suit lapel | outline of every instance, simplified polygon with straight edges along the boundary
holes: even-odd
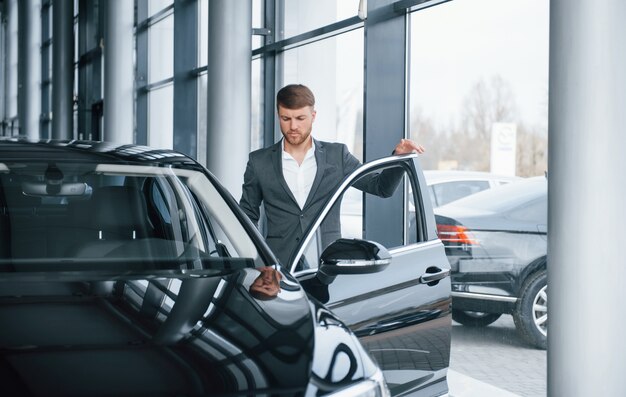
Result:
[[[297,201],[294,196],[287,184],[283,174],[282,167],[282,140],[275,144],[274,144],[272,148],[273,152],[273,165],[277,179],[279,183],[288,196],[299,209]]]
[[[310,191],[307,197],[304,207],[305,209],[309,205],[315,196],[316,192],[322,181],[327,168],[329,167],[326,158],[326,151],[323,143],[315,140],[315,154],[317,169],[315,177]]]

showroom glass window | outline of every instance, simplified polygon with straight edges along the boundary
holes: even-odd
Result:
[[[173,77],[173,29],[174,17],[173,13],[157,21],[148,28],[148,83],[151,84],[160,82]],[[173,84],[165,84],[150,91],[148,101],[148,145],[159,148],[173,148]],[[171,2],[157,1],[150,1],[149,6],[149,13],[153,14],[160,11]]]
[[[363,101],[363,29],[357,29],[346,33],[283,52],[283,85],[298,83],[306,85],[312,90],[316,98],[316,109],[317,113],[312,134],[316,139],[344,143],[357,158],[362,159],[362,144],[363,128],[362,123]]]
[[[197,155],[196,159],[206,166],[206,146],[207,124],[207,101],[208,97],[207,88],[208,79],[206,69],[208,62],[208,0],[198,0],[199,9],[198,18],[198,67],[201,71],[197,78],[198,89],[197,92],[198,96],[197,105]]]
[[[278,0],[277,7],[283,6],[285,18],[284,26],[280,33],[281,38],[287,38],[319,28],[357,15],[359,3],[359,0],[320,0],[316,1],[304,0]]]
[[[409,14],[409,129],[411,136],[427,147],[427,154],[421,157],[423,169],[484,171],[526,177],[542,175],[547,168],[548,82],[549,2],[545,0],[513,0],[505,2],[494,0],[463,0],[448,2]],[[522,343],[512,315],[503,315],[492,324],[480,328],[480,334],[485,336],[481,351],[490,352],[485,362],[492,371],[505,367],[521,368],[515,358],[522,351],[532,357],[529,368],[542,374],[528,379],[519,387],[493,379],[486,380],[492,385],[520,394],[545,395],[546,352],[533,349]],[[479,379],[481,374],[463,363],[472,347],[464,344],[472,328],[453,322],[453,347],[456,339],[468,352],[452,351],[450,368]],[[497,255],[504,257],[515,248],[525,251],[520,255],[534,258],[529,248],[522,246],[525,238],[521,233],[515,243],[509,243],[506,250],[494,252],[494,257],[482,258],[498,263]],[[482,247],[504,235],[492,232],[492,237],[485,235],[484,240],[478,242]],[[531,217],[533,210],[522,214],[506,215],[515,218]],[[534,208],[545,216],[545,207],[538,202]],[[496,280],[502,273],[484,273]],[[519,219],[508,219],[505,224],[520,223]],[[502,142],[503,133],[508,133],[510,140]],[[479,318],[482,312],[466,312]],[[456,302],[453,294],[452,309]]]
[[[424,169],[440,169],[484,171],[521,176],[542,175],[547,166],[548,33],[547,12],[542,19],[537,19],[538,10],[546,9],[547,2],[542,0],[501,2],[490,0],[452,1],[410,14],[410,129],[412,136],[430,149],[422,161]],[[504,146],[496,138],[509,135],[513,139]]]
[[[251,81],[251,144],[250,151],[263,147],[263,134],[262,127],[264,122],[263,111],[264,107],[262,83],[263,73],[263,66],[261,57],[252,58],[251,72],[252,70]],[[262,0],[252,0],[252,25],[253,29],[259,29],[265,26],[264,9]],[[270,36],[272,34],[268,31],[263,34],[252,34],[252,50],[262,47],[265,43],[266,39],[265,33]]]

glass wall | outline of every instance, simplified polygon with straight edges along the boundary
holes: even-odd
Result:
[[[173,85],[170,84],[150,92],[148,113],[149,115],[149,125],[148,145],[157,148],[166,148],[171,149],[173,146]]]
[[[462,395],[463,391],[455,388],[454,379],[467,379],[466,387],[472,384],[487,384],[497,395],[545,396],[547,373],[546,335],[547,331],[547,238],[546,181],[543,175],[547,170],[549,0],[457,0],[409,13],[409,135],[427,148],[420,159],[423,167],[428,170],[426,178],[436,196],[444,192],[455,196],[481,190],[488,190],[436,209],[439,235],[445,246],[452,270],[452,346],[449,379],[452,395]],[[519,212],[538,216],[520,221]],[[509,178],[538,176],[538,178],[514,179]]]
[[[199,0],[199,30],[198,28],[199,36],[198,40],[199,44],[199,48],[197,50],[199,55],[197,60],[199,61],[198,66],[207,65],[208,61],[208,20],[209,0]]]
[[[411,14],[410,79],[410,129],[412,136],[428,147],[428,155],[423,158],[424,168],[483,171],[520,176],[542,175],[547,168],[548,47],[548,2],[544,0],[508,1],[484,0],[450,2]]]
[[[332,24],[333,23],[356,16],[358,12],[359,0],[320,0],[316,1],[302,0],[278,0],[278,6],[283,8],[285,17],[283,26],[279,31],[279,38],[287,38]]]
[[[52,112],[52,83],[51,79],[52,73],[52,52],[53,48],[51,39],[52,35],[52,6],[50,0],[42,1],[41,17],[42,19],[41,38],[42,42],[41,55],[41,69],[42,77],[41,96],[42,100],[41,109],[42,112],[40,120],[40,136],[43,138],[50,138],[52,134],[51,118]]]
[[[149,83],[155,83],[173,76],[173,62],[174,46],[173,39],[174,15],[171,14],[150,26],[148,35],[149,41],[148,53],[149,59]]]
[[[264,6],[262,0],[252,0],[252,29],[265,29],[264,22]],[[252,48],[255,49],[260,47],[265,44],[264,36],[269,35],[270,32],[264,30],[262,35],[256,34],[252,34]]]
[[[262,58],[258,57],[252,58],[251,73],[251,131],[250,150],[255,150],[263,147],[264,106],[263,73],[264,71]],[[252,37],[252,49],[256,49],[262,47],[266,41],[269,43],[273,37],[270,30],[265,23],[265,6],[263,0],[252,0],[252,25],[253,29],[258,29],[261,34],[254,34],[254,30]]]
[[[283,71],[282,76],[283,85],[294,83],[305,84],[315,93],[317,114],[312,135],[317,139],[345,143],[353,154],[362,160],[363,115],[364,57],[363,29],[357,29],[350,32],[285,51],[282,56]]]
[[[160,148],[173,148],[173,84],[167,81],[173,78],[174,42],[173,38],[174,20],[174,15],[170,14],[151,25],[148,29],[148,84],[155,84],[154,88],[150,90],[148,100],[148,145]],[[148,13],[153,14],[160,11],[171,2],[151,0]]]
[[[150,17],[162,11],[167,7],[171,6],[174,2],[174,0],[147,0],[148,4],[148,16]]]
[[[80,0],[78,4],[78,14],[77,18],[78,28],[76,43],[78,47],[77,54],[78,75],[76,80],[77,88],[78,108],[76,126],[78,139],[98,140],[102,139],[103,95],[101,82],[102,78],[102,51],[100,44],[103,30],[101,24],[102,19],[101,10],[93,7],[85,0]]]
[[[262,84],[262,71],[263,73],[261,58],[252,60],[252,76],[251,99],[251,103],[252,107],[251,112],[251,146],[250,150],[255,150],[263,147],[263,133],[262,128],[264,124],[263,113],[263,105],[264,107]]]
[[[207,139],[206,135],[207,133],[207,82],[208,78],[206,72],[206,66],[208,63],[208,18],[209,0],[199,0],[198,23],[198,62],[197,67],[202,71],[198,76],[197,124],[198,128],[197,135],[197,160],[204,165],[206,165]]]

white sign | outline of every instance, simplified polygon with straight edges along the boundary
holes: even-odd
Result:
[[[491,141],[491,172],[497,174],[515,176],[516,172],[516,124],[512,123],[494,123],[492,126]]]

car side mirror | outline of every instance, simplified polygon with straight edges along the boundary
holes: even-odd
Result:
[[[392,257],[384,246],[376,242],[358,239],[338,239],[329,245],[323,252],[320,258],[319,272],[329,276],[333,276],[341,274],[364,274],[380,272],[386,268],[391,262]]]

